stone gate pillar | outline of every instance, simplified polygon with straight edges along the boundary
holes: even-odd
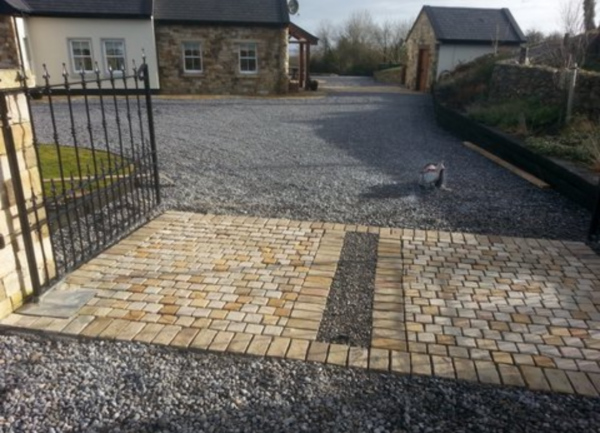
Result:
[[[18,70],[0,70],[0,98],[5,99],[6,105],[0,100],[0,107],[7,107],[6,123],[0,115],[0,179],[0,320],[18,308],[29,298],[33,296],[35,283],[44,284],[55,275],[55,270],[49,231],[46,221],[46,212],[43,204],[42,183],[34,143],[26,93],[24,91],[6,92],[6,88],[15,88],[18,84]],[[23,231],[23,223],[28,224]],[[11,142],[7,142],[7,136]],[[16,185],[17,181],[21,188]]]

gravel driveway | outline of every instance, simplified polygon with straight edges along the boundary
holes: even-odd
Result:
[[[502,235],[584,240],[591,217],[591,213],[552,190],[541,190],[463,146],[460,141],[436,125],[430,97],[379,84],[368,78],[327,77],[322,83],[329,96],[270,98],[154,98],[155,121],[165,208],[223,214],[236,214],[393,227],[432,229]],[[426,163],[441,161],[447,166],[447,190],[425,190],[418,185],[418,173]],[[39,142],[53,142],[48,104],[34,105]],[[71,142],[69,115],[65,99],[57,99],[54,105],[61,145]],[[83,99],[74,98],[74,111],[79,139],[84,144],[88,136]],[[100,145],[105,133],[99,125],[101,115],[97,100],[90,100],[96,145]],[[117,143],[114,108],[108,98],[105,102],[109,141]],[[120,116],[125,121],[123,105]]]
[[[417,94],[390,92],[391,87],[377,86],[369,79],[326,78],[325,86],[345,89],[320,98],[282,98],[265,99],[237,98],[198,100],[155,99],[156,129],[162,174],[174,181],[174,185],[163,190],[166,206],[180,210],[366,224],[371,225],[461,231],[493,234],[583,240],[591,214],[554,191],[540,190],[467,148],[435,124],[430,97]],[[418,173],[426,162],[444,160],[447,167],[449,191],[424,191],[418,184]]]

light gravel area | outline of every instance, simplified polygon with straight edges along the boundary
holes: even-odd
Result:
[[[344,242],[334,279],[332,283],[317,338],[320,341],[370,348],[373,308],[374,287],[377,261],[377,255],[378,235],[366,233],[347,233]]]
[[[600,400],[572,396],[544,394],[509,388],[498,388],[433,378],[389,375],[308,363],[184,352],[130,343],[61,340],[0,334],[0,432],[133,432],[137,433],[154,432],[429,432],[597,432],[600,424]]]

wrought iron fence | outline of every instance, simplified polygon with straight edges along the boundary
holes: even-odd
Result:
[[[63,64],[62,83],[52,85],[45,65],[44,86],[22,89],[29,94],[28,102],[34,143],[42,185],[42,195],[31,192],[31,209],[27,209],[25,197],[29,193],[22,190],[23,214],[34,216],[21,222],[30,235],[43,240],[45,230],[49,231],[51,240],[50,251],[42,245],[41,255],[33,250],[27,253],[30,269],[38,268],[42,260],[45,277],[43,283],[33,281],[35,295],[39,296],[43,290],[70,271],[90,259],[146,221],[160,202],[158,166],[148,66],[144,62],[138,67],[134,66],[130,75],[125,70],[117,71],[110,70],[105,77],[97,65],[92,75],[81,74],[73,81]]]

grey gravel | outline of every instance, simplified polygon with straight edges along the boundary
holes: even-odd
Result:
[[[132,343],[60,340],[0,334],[0,432],[377,432],[598,432],[600,424],[600,399],[536,393],[519,389],[499,388],[431,378],[370,373],[366,371],[325,366],[318,364],[184,352]]]
[[[333,92],[325,98],[261,98],[183,99],[154,98],[154,109],[160,168],[162,172],[164,207],[192,211],[364,224],[379,226],[447,230],[502,235],[580,240],[585,239],[591,216],[590,212],[552,190],[541,190],[463,146],[459,140],[436,125],[429,95],[390,93],[385,86],[367,87],[373,84],[371,79],[327,77],[323,87],[356,87],[356,91]],[[441,161],[445,163],[448,190],[426,189],[419,186],[419,173],[425,163]],[[64,99],[55,101],[55,112],[61,143],[72,143],[68,111]],[[33,106],[40,141],[52,142],[47,102]],[[87,133],[83,99],[74,100],[74,114],[80,143],[85,146]],[[104,136],[98,102],[92,98],[90,102],[95,140],[100,147]],[[107,133],[112,144],[119,142],[113,104],[106,103]],[[139,128],[134,124],[134,136],[139,136]],[[120,114],[126,112],[121,101]]]
[[[372,93],[363,89],[354,93],[333,93],[326,98],[308,99],[234,99],[195,101],[155,100],[156,119],[161,168],[177,185],[164,190],[166,206],[184,210],[364,224],[391,227],[437,229],[503,235],[583,240],[591,218],[591,213],[552,190],[541,190],[463,146],[460,141],[435,124],[430,96],[414,94]],[[445,161],[448,190],[426,190],[418,185],[419,172],[427,162]],[[327,78],[331,85],[371,83],[369,79],[347,80],[343,78]]]
[[[373,303],[375,276],[377,263],[377,253],[378,235],[366,233],[347,233],[344,242],[337,268],[335,277],[332,283],[327,302],[317,337],[319,341],[365,347],[370,347],[373,309]]]

